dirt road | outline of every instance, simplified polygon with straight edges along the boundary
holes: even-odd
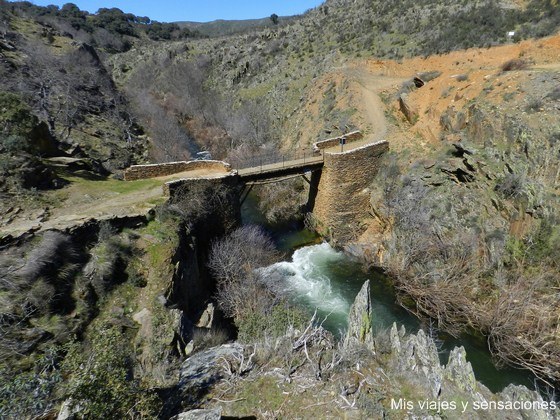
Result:
[[[16,237],[31,230],[42,231],[52,229],[64,230],[69,227],[79,225],[93,218],[100,220],[108,218],[144,215],[151,209],[165,200],[162,187],[165,182],[181,178],[221,176],[227,172],[223,171],[205,169],[179,173],[168,176],[136,181],[121,181],[112,179],[104,180],[88,180],[76,177],[70,178],[71,184],[61,190],[48,192],[48,200],[54,204],[45,209],[30,211],[19,214],[17,218],[10,223],[0,227],[0,238],[9,235]]]

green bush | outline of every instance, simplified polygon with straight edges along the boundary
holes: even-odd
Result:
[[[154,392],[143,388],[137,379],[133,377],[132,366],[133,349],[129,347],[126,335],[117,326],[98,324],[88,335],[91,341],[81,344],[75,343],[70,348],[67,356],[63,364],[63,371],[70,377],[66,397],[71,399],[79,410],[79,416],[85,418],[152,418],[156,416],[160,406],[160,402]]]
[[[56,365],[56,359],[57,349],[52,347],[49,351],[39,357],[33,369],[26,371],[19,371],[16,367],[5,365],[0,365],[0,418],[12,419],[33,418],[42,414],[47,410],[52,407],[53,403],[52,395],[55,388],[62,380],[62,376]]]
[[[7,92],[0,92],[0,134],[2,137],[2,147],[9,148],[17,147],[19,151],[24,148],[25,137],[27,137],[30,131],[37,125],[38,121],[37,117],[32,114],[29,108],[19,95]]]

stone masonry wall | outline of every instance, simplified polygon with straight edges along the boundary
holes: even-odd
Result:
[[[229,173],[219,174],[212,176],[187,178],[174,180],[164,183],[162,187],[164,195],[173,199],[175,195],[183,192],[191,187],[196,188],[200,185],[206,185],[204,186],[212,185],[216,186],[223,185],[227,185],[228,188],[239,183],[239,178],[236,172],[231,172]]]
[[[388,142],[382,141],[342,153],[324,153],[324,165],[318,187],[318,191],[313,211],[319,232],[337,242],[345,242],[353,239],[356,235],[361,233],[367,225],[364,223],[370,207],[370,192],[368,187],[373,181],[378,171],[380,158],[389,148]]]
[[[347,143],[360,140],[363,138],[363,134],[359,131],[355,131],[333,138],[319,141],[313,144],[313,149],[315,153],[321,150],[336,146],[340,144],[340,139],[345,136]]]
[[[192,171],[200,169],[221,170],[225,172],[231,172],[231,166],[225,162],[212,160],[200,160],[198,161],[185,161],[144,165],[134,165],[126,169],[124,173],[124,179],[128,181],[172,175],[178,173]]]

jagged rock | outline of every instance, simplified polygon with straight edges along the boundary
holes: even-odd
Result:
[[[427,380],[429,387],[434,398],[440,395],[443,376],[443,369],[439,362],[438,353],[434,341],[421,330],[415,335],[407,335],[403,325],[399,331],[394,323],[389,333],[393,357],[392,366],[395,371],[404,374],[412,374],[416,376],[420,374]]]
[[[542,397],[539,393],[530,390],[524,386],[509,384],[499,395],[499,399],[503,401],[520,402],[536,402],[544,405],[544,401]],[[542,420],[557,418],[551,411],[549,416],[545,410],[531,410],[521,409],[517,411],[523,419]]]
[[[213,303],[212,302],[207,305],[207,306],[200,317],[198,322],[197,322],[196,326],[200,328],[204,328],[208,329],[212,328],[214,317],[215,308]]]
[[[409,123],[413,124],[417,121],[418,117],[418,112],[410,103],[408,95],[404,93],[399,96],[399,104],[401,112],[402,111]]]
[[[441,168],[441,171],[449,175],[452,179],[458,183],[462,183],[471,182],[475,180],[475,178],[471,172],[464,166],[464,160],[457,158],[452,158],[445,161]]]
[[[172,420],[219,420],[222,418],[221,413],[222,412],[221,407],[213,410],[205,410],[201,409],[188,411],[180,414],[172,418]]]
[[[444,370],[444,376],[456,384],[462,390],[468,392],[473,399],[479,401],[484,400],[478,391],[478,385],[471,364],[466,359],[466,350],[462,347],[452,349],[449,355],[448,362]]]
[[[400,340],[404,335],[404,326],[401,327],[401,335],[398,330],[396,323],[393,323],[392,327],[390,331],[390,335],[391,349],[394,354],[399,354],[401,351],[401,344]]]
[[[208,389],[212,385],[227,376],[224,360],[241,359],[243,355],[244,348],[241,344],[235,343],[212,348],[196,354],[187,359],[182,365],[180,372],[180,378],[177,387],[177,392],[175,396],[176,403],[182,407],[187,407],[198,402]]]
[[[362,287],[350,309],[348,320],[348,329],[345,341],[345,345],[349,345],[354,342],[365,344],[369,350],[374,351],[374,338],[372,332],[372,309],[370,291],[370,284],[368,279]]]
[[[457,150],[456,154],[460,157],[464,157],[464,155],[474,155],[475,153],[475,149],[469,146],[463,142],[455,142],[451,145]]]

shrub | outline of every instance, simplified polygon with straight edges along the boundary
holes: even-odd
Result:
[[[558,86],[550,92],[547,96],[547,98],[552,99],[550,100],[556,101],[560,100],[560,86]]]
[[[18,135],[11,135],[5,136],[0,134],[0,144],[5,151],[12,154],[24,151],[26,151],[28,147],[28,142],[24,136]]]
[[[99,241],[95,247],[91,250],[91,256],[90,260],[84,269],[84,274],[90,281],[99,296],[103,296],[117,284],[125,281],[128,275],[126,272],[126,267],[132,253],[132,248],[128,237],[111,234],[111,229],[102,226],[99,235]]]
[[[0,148],[12,153],[20,151],[26,151],[28,147],[28,142],[27,137],[32,129],[37,125],[38,121],[36,117],[32,114],[27,104],[23,101],[21,97],[15,94],[6,92],[0,92]]]
[[[521,174],[508,174],[500,181],[499,181],[495,188],[495,190],[507,198],[516,198],[521,196],[525,193],[526,181],[526,177]]]
[[[70,346],[68,354],[63,363],[63,370],[69,377],[67,388],[66,397],[71,399],[79,410],[80,417],[87,418],[155,418],[160,404],[154,392],[142,388],[139,381],[135,379],[131,368],[132,364],[133,350],[128,347],[125,334],[115,326],[99,324],[95,326],[88,336],[92,340],[82,345],[76,343]]]
[[[543,106],[543,102],[541,98],[537,98],[530,100],[525,109],[526,109],[527,112],[536,112],[540,111]]]
[[[56,361],[57,348],[52,348],[44,354],[39,357],[33,369],[22,372],[15,368],[4,365],[0,365],[0,418],[12,419],[23,418],[38,418],[53,406],[54,399],[52,398],[52,394],[55,388],[62,380],[62,376],[59,370]]]
[[[213,244],[209,260],[209,267],[217,281],[217,303],[226,316],[233,318],[238,329],[239,339],[243,341],[249,341],[268,336],[276,337],[284,333],[290,325],[301,326],[307,318],[302,312],[293,308],[286,302],[278,298],[269,285],[270,281],[266,272],[257,268],[272,264],[277,258],[278,254],[271,239],[262,230],[255,226],[244,226],[221,240]]]
[[[301,329],[305,324],[309,322],[309,316],[301,310],[290,305],[289,302],[281,301],[271,307],[264,313],[250,313],[238,322],[238,340],[242,342],[248,342],[261,340],[265,338],[275,338],[284,335],[290,327]]]
[[[60,277],[66,281],[71,274],[69,270],[60,269],[67,263],[71,264],[79,260],[79,256],[76,249],[70,237],[59,232],[49,231],[44,234],[40,243],[28,254],[26,264],[18,274],[23,278],[30,282],[42,276],[47,278]]]
[[[197,351],[218,346],[227,342],[229,338],[229,334],[225,330],[217,328],[213,328],[208,330],[198,328],[194,330],[192,339],[194,343],[194,347]]]
[[[515,59],[512,59],[508,61],[501,66],[501,70],[504,72],[519,70],[522,70],[528,68],[529,64],[526,60],[519,58]]]

